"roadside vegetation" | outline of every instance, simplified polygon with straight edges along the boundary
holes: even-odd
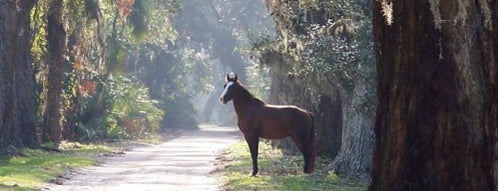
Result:
[[[108,146],[98,145],[91,145],[73,144],[72,148],[62,149],[59,151],[47,151],[27,149],[21,151],[17,156],[0,158],[0,190],[22,191],[23,190],[33,190],[41,188],[44,184],[53,180],[61,176],[66,172],[72,169],[86,167],[97,163],[96,159],[91,156],[96,156],[100,154],[113,152],[112,148]]]
[[[229,191],[244,190],[276,190],[295,191],[308,190],[351,191],[367,190],[368,183],[357,180],[340,178],[333,172],[329,172],[327,165],[331,163],[331,159],[321,158],[317,158],[317,167],[314,173],[310,175],[304,174],[302,170],[303,161],[301,155],[292,156],[288,155],[284,155],[281,149],[273,148],[266,142],[260,142],[258,162],[259,164],[259,173],[257,177],[251,177],[252,167],[252,163],[246,143],[242,141],[231,146],[218,160],[220,164],[222,180],[224,181],[223,190]]]
[[[24,149],[13,155],[0,157],[0,190],[13,191],[28,191],[41,189],[45,185],[50,182],[56,183],[65,177],[64,175],[72,170],[78,169],[98,164],[99,162],[99,157],[118,155],[123,153],[122,151],[133,145],[140,144],[156,144],[162,141],[163,137],[152,135],[143,140],[114,143],[84,144],[76,142],[62,142],[57,149],[48,149],[50,147],[45,147],[46,149]]]

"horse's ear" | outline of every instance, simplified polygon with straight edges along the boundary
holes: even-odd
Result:
[[[226,80],[227,81],[231,81],[236,82],[238,81],[238,77],[237,74],[236,74],[232,72],[228,74],[227,73]]]

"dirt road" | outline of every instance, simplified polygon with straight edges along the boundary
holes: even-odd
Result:
[[[201,130],[188,132],[177,138],[159,145],[147,146],[136,148],[118,157],[106,157],[105,162],[98,166],[88,168],[77,172],[68,179],[62,181],[62,185],[53,184],[47,185],[44,190],[57,191],[174,191],[211,191],[218,190],[219,183],[214,176],[208,174],[216,168],[213,162],[217,156],[219,151],[240,140],[241,136],[236,133],[239,129],[233,128],[210,126],[202,126]]]

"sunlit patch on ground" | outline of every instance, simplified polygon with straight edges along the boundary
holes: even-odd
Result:
[[[242,190],[283,190],[287,191],[310,190],[323,190],[358,191],[367,189],[367,182],[347,180],[341,179],[332,172],[327,172],[326,165],[331,163],[330,159],[317,158],[317,169],[314,173],[309,175],[302,172],[303,162],[301,156],[288,156],[283,154],[280,149],[275,149],[265,142],[260,142],[259,161],[259,172],[257,177],[250,177],[252,170],[252,163],[246,142],[238,142],[222,153],[217,162],[218,166],[218,172],[222,175],[223,186],[223,190],[229,191]]]

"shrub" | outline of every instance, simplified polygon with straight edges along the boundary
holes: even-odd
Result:
[[[110,87],[109,95],[112,103],[111,105],[110,112],[106,119],[107,123],[107,134],[109,138],[125,138],[138,137],[144,135],[145,133],[152,132],[159,130],[164,114],[164,111],[155,106],[160,103],[159,102],[150,98],[147,88],[142,84],[124,76],[116,76],[109,79],[109,89]]]

